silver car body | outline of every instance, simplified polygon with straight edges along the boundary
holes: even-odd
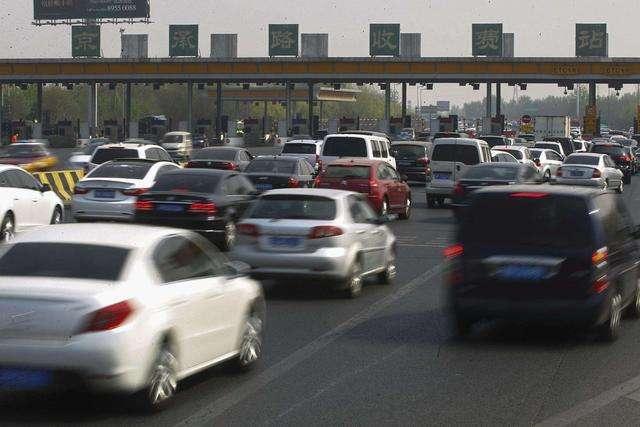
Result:
[[[352,213],[365,211],[372,219],[378,217],[369,206],[365,196],[350,191],[315,189],[284,189],[265,192],[237,227],[241,230],[244,223],[257,227],[259,234],[254,236],[240,235],[234,251],[235,258],[250,265],[253,276],[258,278],[291,279],[307,278],[334,281],[346,280],[355,261],[361,262],[362,276],[381,272],[394,262],[395,236],[388,227],[370,221],[357,222]],[[334,200],[336,213],[334,219],[320,220],[262,218],[253,218],[252,214],[260,200],[275,196],[285,197],[304,196]],[[309,238],[311,230],[318,226],[337,227],[344,231],[340,235],[313,239]]]
[[[528,164],[535,167],[536,166],[534,162],[531,158],[531,154],[528,148],[523,146],[513,145],[506,146],[496,146],[492,147],[492,156],[494,151],[501,151],[512,155],[516,158],[518,162],[524,164]]]
[[[289,157],[294,157],[303,158],[315,167],[316,171],[318,171],[321,164],[320,158],[322,151],[323,140],[303,139],[305,140],[292,140],[285,142],[282,148],[281,155],[285,155]],[[299,152],[301,151],[294,148],[300,146],[314,146],[314,152],[309,154]]]
[[[558,168],[562,166],[563,161],[561,155],[557,152],[555,150],[538,148],[530,149],[530,151],[535,163],[542,176],[547,180],[554,179],[557,173]],[[535,159],[539,160],[536,163]]]
[[[561,168],[562,176],[558,176],[556,179],[557,184],[591,186],[596,187],[621,189],[623,184],[623,173],[615,167],[615,165],[608,155],[593,153],[577,153],[568,156]],[[588,163],[579,161],[583,159],[594,159]],[[597,177],[594,177],[594,170],[599,172]]]

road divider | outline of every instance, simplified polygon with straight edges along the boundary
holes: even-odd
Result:
[[[68,202],[72,198],[75,186],[84,176],[84,170],[60,170],[62,171],[40,172],[32,173],[41,183],[49,185],[56,194],[64,201]]]

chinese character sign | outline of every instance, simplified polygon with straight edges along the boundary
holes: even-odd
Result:
[[[472,24],[472,56],[490,56],[501,57],[503,53],[503,33],[502,24]]]
[[[576,24],[576,57],[587,57],[591,56],[596,57],[606,57],[608,52],[607,45],[607,31],[606,24]]]
[[[100,26],[72,26],[72,57],[100,57]]]
[[[176,57],[183,56],[186,57],[198,57],[198,25],[170,25],[169,34],[169,57]]]
[[[386,56],[399,56],[400,52],[400,24],[370,24],[370,55],[373,56],[381,55]]]
[[[299,48],[299,30],[297,24],[269,24],[269,56],[298,56]]]

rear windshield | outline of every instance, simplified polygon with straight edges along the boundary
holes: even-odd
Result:
[[[622,147],[602,145],[594,145],[591,151],[594,153],[605,154],[607,154],[613,158],[623,156],[624,154]]]
[[[565,160],[564,164],[585,165],[598,165],[600,157],[591,156],[575,155],[571,155]]]
[[[462,179],[498,180],[506,180],[511,181],[516,180],[519,168],[517,167],[513,167],[490,165],[485,166],[478,166],[470,168],[466,171],[462,177]]]
[[[514,197],[503,194],[484,194],[473,201],[462,222],[460,233],[463,243],[481,246],[556,248],[582,248],[591,244],[590,221],[586,202],[582,198],[563,196],[550,196],[538,198]],[[512,232],[525,225],[526,232],[518,233]]]
[[[128,249],[110,246],[47,242],[35,242],[33,243],[17,243],[9,246],[0,258],[0,276],[39,277],[52,277],[114,281],[119,279],[129,253]]]
[[[576,150],[580,150],[584,147],[582,147],[582,143],[577,141],[574,141],[573,143],[575,151]]]
[[[505,152],[510,154],[514,156],[516,159],[521,160],[523,159],[523,154],[521,151],[517,150],[501,149],[496,149],[499,151]]]
[[[362,138],[352,137],[329,137],[324,144],[323,153],[324,156],[351,157],[367,157],[366,141]]]
[[[169,192],[183,192],[206,193],[215,193],[216,188],[220,180],[220,175],[216,174],[211,174],[199,173],[195,174],[191,173],[171,173],[160,176],[150,191]]]
[[[327,167],[326,171],[323,175],[328,178],[340,178],[363,179],[369,179],[370,175],[370,166],[349,166],[331,165]]]
[[[285,174],[294,174],[297,162],[296,161],[281,159],[255,159],[246,168],[245,172],[250,173],[262,173]]]
[[[478,139],[482,140],[488,143],[489,146],[492,147],[499,145],[507,145],[506,140],[505,138],[499,137],[488,137],[482,136],[478,138]]]
[[[197,160],[219,160],[230,161],[235,160],[236,156],[236,150],[224,149],[219,149],[216,148],[212,149],[206,149],[192,152],[192,159]]]
[[[262,197],[255,203],[248,218],[281,219],[322,220],[333,220],[336,216],[336,202],[332,199],[318,196],[298,195],[275,195]]]
[[[451,144],[437,144],[434,148],[432,156],[432,160],[435,161],[460,162],[467,165],[479,164],[479,155],[478,150],[475,146]]]
[[[114,178],[137,179],[143,179],[153,165],[152,163],[144,163],[139,163],[124,164],[120,163],[113,163],[103,164],[91,172],[88,176],[90,178]]]
[[[296,143],[294,144],[285,144],[282,151],[283,154],[316,154],[316,144],[306,144]]]
[[[426,152],[425,148],[421,146],[411,145],[391,145],[391,153],[393,157],[400,159],[408,159],[413,160],[426,157]]]
[[[183,136],[181,135],[166,135],[162,140],[162,144],[171,143],[182,143],[183,141]]]
[[[101,164],[111,160],[117,159],[134,158],[139,158],[138,151],[133,149],[117,148],[99,148],[94,154],[93,158],[91,162],[94,164]]]
[[[536,148],[547,149],[553,150],[559,153],[560,155],[560,151],[557,143],[537,143],[535,144]]]
[[[534,150],[530,150],[531,156],[533,160],[538,160],[540,157],[542,152],[541,148],[540,150],[536,149],[532,149]]]

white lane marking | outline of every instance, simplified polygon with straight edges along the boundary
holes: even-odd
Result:
[[[545,427],[566,426],[573,423],[606,406],[620,398],[630,395],[631,393],[640,389],[640,376],[637,376],[608,390],[563,412],[546,419],[535,425],[535,427]]]
[[[193,425],[212,425],[214,420],[270,383],[287,373],[301,363],[309,359],[318,352],[361,324],[370,319],[397,301],[413,291],[424,282],[441,273],[443,266],[437,266],[427,271],[401,287],[394,293],[374,303],[366,309],[338,326],[317,338],[250,380],[239,386],[234,390],[207,405],[194,414],[177,424],[178,426]]]

